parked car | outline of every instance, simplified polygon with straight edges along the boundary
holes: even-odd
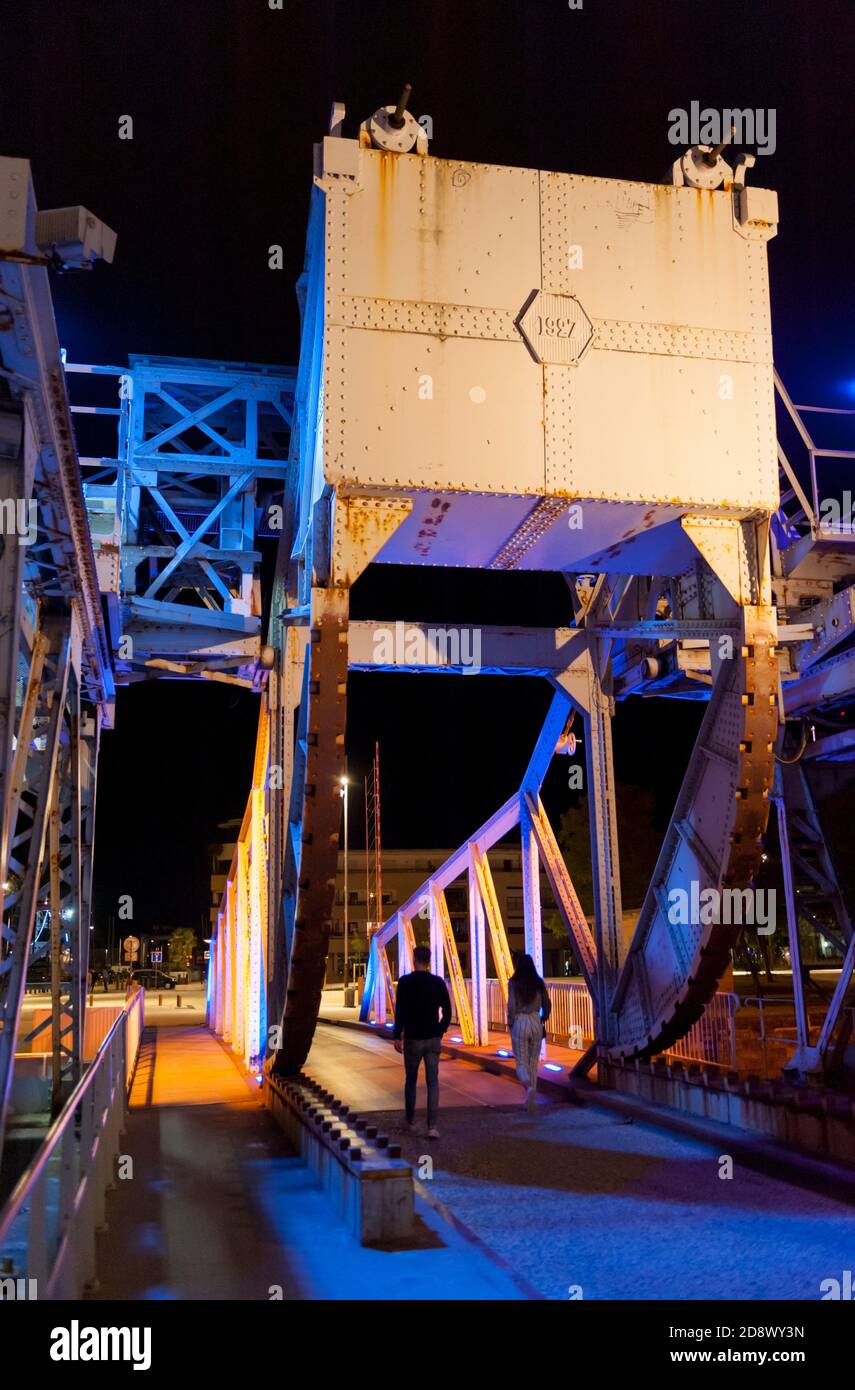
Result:
[[[51,961],[49,955],[44,955],[29,963],[27,973],[27,984],[51,984]],[[71,980],[71,973],[64,961],[61,968],[61,977],[63,981]]]
[[[176,988],[177,982],[174,977],[159,969],[149,968],[140,968],[132,971],[131,979],[146,989],[162,989],[167,990]]]

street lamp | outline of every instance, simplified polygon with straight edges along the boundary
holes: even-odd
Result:
[[[340,781],[340,794],[344,804],[344,873],[343,892],[344,900],[344,927],[343,984],[346,991],[347,986],[348,962],[348,780],[345,776]]]

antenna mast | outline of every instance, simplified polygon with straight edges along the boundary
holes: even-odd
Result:
[[[379,743],[375,743],[375,752],[371,770],[365,778],[366,870],[366,922],[368,939],[383,922],[382,889],[381,808],[379,760]]]

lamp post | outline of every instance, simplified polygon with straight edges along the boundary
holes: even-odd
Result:
[[[346,777],[342,777],[340,783],[340,794],[344,804],[344,881],[343,885],[344,907],[344,920],[343,924],[344,944],[343,967],[343,984],[346,991],[347,986],[348,964],[348,781]]]

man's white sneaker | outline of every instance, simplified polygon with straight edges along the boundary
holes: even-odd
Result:
[[[440,1138],[438,1129],[436,1127],[432,1127],[427,1130],[426,1137],[430,1139],[436,1139]]]

